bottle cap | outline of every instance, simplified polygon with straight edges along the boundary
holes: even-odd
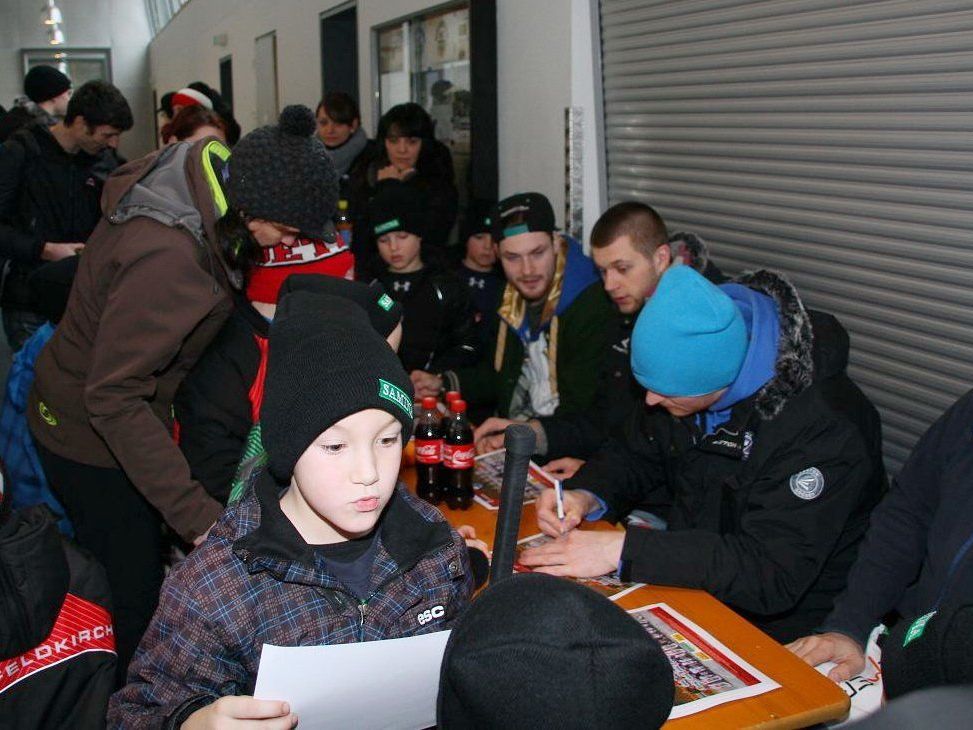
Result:
[[[445,401],[448,406],[455,400],[459,400],[461,396],[459,391],[448,391],[445,395]]]
[[[451,410],[455,413],[466,413],[467,405],[465,401],[460,399],[454,399],[451,404]]]
[[[346,210],[348,207],[348,201],[344,199],[340,199],[338,202],[338,209],[341,210]]]
[[[427,396],[422,398],[421,403],[423,409],[427,410],[431,410],[436,408],[436,404],[437,400],[434,396]]]

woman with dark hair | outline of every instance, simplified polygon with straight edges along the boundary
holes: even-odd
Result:
[[[443,250],[456,219],[458,198],[451,155],[447,147],[434,139],[433,123],[427,112],[417,103],[405,103],[393,107],[379,121],[376,154],[358,164],[351,173],[350,198],[355,233],[353,246],[362,279],[374,273],[377,254],[374,235],[368,214],[368,203],[386,181],[403,182],[418,193],[422,200],[427,223],[423,243],[431,253]]]
[[[294,105],[285,109],[278,125],[259,128],[240,140],[233,154],[215,139],[175,144],[120,168],[106,183],[103,199],[104,216],[87,243],[64,316],[36,363],[36,377],[28,401],[28,423],[50,484],[74,526],[78,543],[92,552],[105,567],[113,595],[119,667],[122,674],[155,609],[162,580],[161,523],[165,522],[188,543],[200,544],[222,508],[190,474],[189,466],[172,437],[172,403],[178,385],[221,327],[231,308],[230,292],[243,286],[245,265],[263,248],[293,242],[301,235],[333,240],[337,186],[333,166],[321,143],[312,136],[316,125],[309,108]]]
[[[346,197],[349,174],[359,160],[371,158],[375,148],[374,142],[368,139],[361,125],[359,108],[351,96],[343,92],[328,92],[318,106],[316,112],[317,134],[325,146],[333,162],[340,181],[342,198]]]

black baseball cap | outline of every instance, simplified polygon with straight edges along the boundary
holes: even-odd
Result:
[[[504,238],[530,232],[542,232],[553,233],[556,229],[554,214],[550,201],[542,193],[528,192],[509,196],[498,203],[492,215],[491,231],[493,239],[499,244]]]

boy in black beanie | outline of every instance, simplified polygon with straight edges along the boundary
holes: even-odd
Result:
[[[159,608],[130,666],[129,684],[113,697],[108,719],[111,726],[209,727],[208,722],[279,718],[283,728],[298,722],[287,703],[250,698],[263,643],[287,646],[334,644],[411,636],[447,629],[469,601],[472,586],[466,545],[436,510],[409,494],[397,481],[403,441],[412,425],[412,386],[391,348],[371,326],[364,311],[349,300],[298,290],[282,300],[271,328],[266,390],[261,417],[269,470],[258,473],[241,501],[223,513],[204,544],[172,572],[165,583]]]
[[[477,360],[478,342],[474,312],[468,290],[454,274],[445,270],[437,260],[424,260],[422,237],[427,224],[423,217],[424,201],[418,192],[404,183],[387,182],[369,203],[369,217],[372,222],[379,252],[384,268],[376,277],[393,299],[401,303],[403,311],[403,333],[399,356],[420,397],[439,394],[440,373],[473,364]],[[430,390],[429,385],[434,379],[436,386]]]

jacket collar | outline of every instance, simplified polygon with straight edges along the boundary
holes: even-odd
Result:
[[[253,490],[245,499],[253,503],[240,506],[259,510],[259,524],[255,529],[234,541],[233,552],[247,564],[251,573],[265,568],[276,575],[294,577],[291,568],[297,564],[305,571],[313,571],[315,567],[315,552],[281,510],[279,500],[283,489],[266,470],[256,477]],[[380,519],[382,546],[398,567],[399,572],[408,571],[423,557],[437,548],[452,542],[451,529],[445,521],[429,522],[408,504],[409,497],[405,495],[406,488],[399,484]]]

